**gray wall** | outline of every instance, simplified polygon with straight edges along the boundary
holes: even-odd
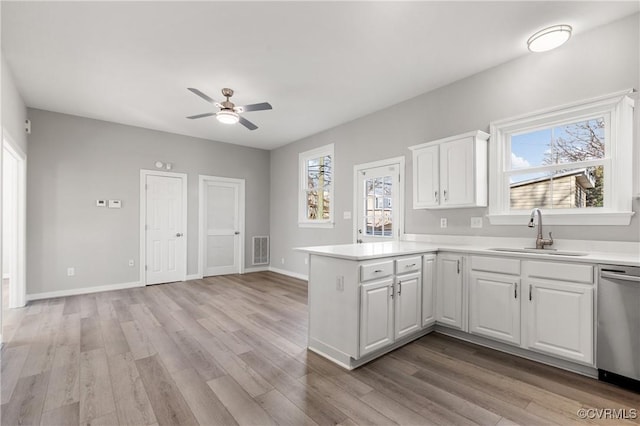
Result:
[[[256,149],[34,109],[28,109],[28,115],[32,122],[32,133],[29,138],[27,245],[27,294],[64,290],[102,285],[135,282],[139,280],[139,195],[140,169],[153,169],[156,161],[173,162],[173,172],[188,173],[188,275],[197,273],[198,249],[198,174],[246,179],[246,250],[245,265],[251,266],[251,236],[269,234],[269,151]],[[95,199],[121,199],[123,208],[119,210],[95,207]],[[76,276],[72,277],[66,275],[67,267],[75,267]],[[128,259],[135,259],[135,267],[128,267]]]
[[[482,229],[470,229],[471,216],[485,216],[486,208],[437,210],[412,210],[412,164],[409,146],[473,130],[488,130],[491,121],[630,88],[640,89],[639,45],[639,14],[628,18],[574,37],[564,47],[542,54],[526,54],[517,59],[386,109],[275,150],[271,154],[271,266],[306,275],[303,254],[293,251],[293,247],[313,245],[347,243],[352,242],[352,220],[344,220],[342,212],[353,210],[353,165],[398,156],[406,156],[405,233],[535,237],[527,226],[490,226],[486,217]],[[329,143],[335,143],[335,210],[336,225],[334,229],[306,229],[297,227],[297,181],[298,153]],[[640,218],[635,214],[630,226],[592,226],[548,227],[557,239],[580,239],[638,241],[640,232]],[[441,229],[438,222],[441,217],[448,217],[448,228]],[[639,207],[637,199],[632,206],[637,213]],[[636,173],[638,155],[636,142]]]

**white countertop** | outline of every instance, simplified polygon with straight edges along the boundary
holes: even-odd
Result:
[[[408,241],[331,245],[295,248],[299,250],[314,255],[333,257],[359,261],[379,258],[441,251],[512,257],[519,258],[564,261],[597,264],[608,264],[632,266],[640,266],[640,256],[636,253],[583,251],[589,253],[585,256],[575,256],[520,252],[510,252],[491,250],[497,246],[487,247],[476,244],[431,243]]]

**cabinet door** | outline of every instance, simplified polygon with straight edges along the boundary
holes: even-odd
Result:
[[[435,311],[435,298],[436,266],[436,255],[426,255],[423,257],[422,274],[422,326],[425,327],[429,326],[435,323],[436,318]]]
[[[430,147],[422,148],[413,152],[413,208],[423,208],[439,206],[440,192],[439,185],[439,149],[438,144]]]
[[[474,334],[482,335],[509,343],[520,344],[520,301],[521,293],[519,277],[496,274],[471,272],[469,278],[469,331]]]
[[[393,315],[393,301],[394,293],[393,278],[361,285],[360,337],[360,357],[390,344],[394,342]]]
[[[463,286],[462,263],[462,256],[445,254],[438,255],[437,268],[437,287],[436,291],[437,303],[437,323],[459,329],[463,329]]]
[[[446,206],[456,206],[473,205],[475,202],[475,191],[474,178],[475,174],[473,137],[457,140],[440,144],[440,175],[441,205]]]
[[[573,284],[560,281],[536,280],[527,281],[528,289],[528,301],[527,305],[528,313],[528,335],[527,342],[529,348],[556,356],[593,365],[593,345],[594,319],[593,290],[592,286]]]
[[[394,336],[397,339],[417,331],[421,328],[421,307],[422,303],[421,296],[421,273],[413,273],[399,276],[396,279],[395,316],[395,331]]]

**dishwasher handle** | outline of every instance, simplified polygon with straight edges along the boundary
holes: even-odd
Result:
[[[615,279],[618,280],[629,281],[633,282],[640,283],[640,276],[622,275],[624,274],[613,273],[609,272],[601,271],[601,278]]]

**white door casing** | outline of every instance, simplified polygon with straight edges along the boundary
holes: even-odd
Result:
[[[240,273],[244,273],[244,256],[245,180],[201,175],[199,179],[200,193],[200,206],[199,245],[200,249],[199,264],[199,275],[206,276]]]
[[[9,271],[2,271],[10,274],[8,308],[17,308],[25,306],[26,302],[26,166],[27,156],[12,139],[8,133],[4,130],[2,141],[3,155],[12,160],[13,175],[11,193],[10,217],[2,220],[10,219],[10,225],[14,230],[9,247],[4,247],[3,251],[11,254],[9,261]]]
[[[404,156],[354,166],[354,243],[399,240],[403,229],[404,209]]]
[[[185,174],[141,170],[141,232],[143,242],[141,246],[141,271],[142,283],[148,285],[186,280],[187,252],[187,239],[186,235],[187,225],[187,178]]]

